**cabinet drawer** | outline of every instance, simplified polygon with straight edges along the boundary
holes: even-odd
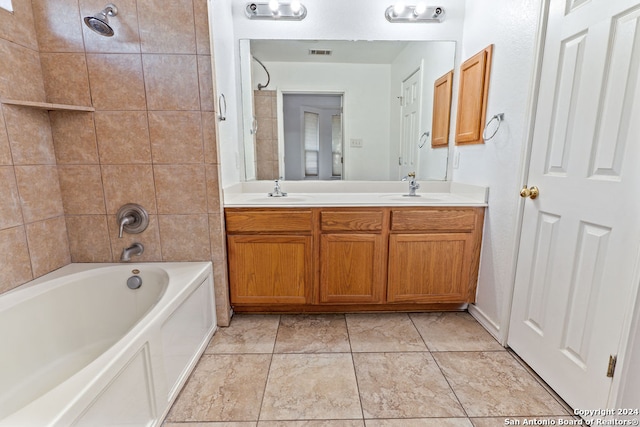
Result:
[[[323,211],[321,214],[321,229],[323,232],[330,231],[381,231],[383,224],[383,211]]]
[[[404,209],[392,210],[391,217],[391,231],[473,231],[476,220],[476,212],[472,209],[439,209]]]
[[[261,211],[252,209],[245,211],[239,211],[229,210],[225,211],[226,227],[228,233],[257,232],[310,232],[312,229],[312,214],[311,210],[269,210]]]

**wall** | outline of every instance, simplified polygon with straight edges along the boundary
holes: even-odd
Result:
[[[70,255],[52,136],[49,117],[46,111],[11,106],[4,104],[0,113],[0,293],[70,263]],[[45,87],[43,79],[31,5],[31,1],[15,1],[13,14],[0,8],[0,98],[46,102]]]
[[[454,68],[455,54],[455,43],[451,42],[432,43],[426,42],[419,44],[410,44],[400,53],[391,66],[391,126],[390,135],[400,135],[400,107],[397,97],[401,95],[402,82],[416,70],[422,67],[422,105],[421,109],[419,133],[427,132],[432,133],[433,96],[435,80]],[[422,148],[416,148],[416,169],[418,180],[446,180],[448,148],[431,148],[431,138],[429,137]],[[392,138],[388,156],[389,160],[390,179],[398,179],[403,178],[395,173],[398,169],[397,157],[400,142],[398,138]]]
[[[254,97],[255,115],[258,129],[255,135],[255,160],[256,178],[259,180],[274,180],[279,178],[278,139],[276,97],[276,91],[272,90],[253,90]]]
[[[465,4],[464,0],[442,0],[439,4],[446,9],[446,21],[440,24],[421,24],[411,25],[393,24],[386,21],[383,13],[391,3],[387,0],[352,1],[335,3],[322,0],[307,0],[303,2],[308,10],[308,18],[299,22],[256,21],[247,19],[244,14],[245,2],[233,2],[229,0],[214,1],[213,13],[213,32],[215,47],[215,57],[218,92],[227,94],[227,99],[234,97],[234,105],[229,104],[228,120],[220,126],[220,150],[223,186],[227,186],[244,179],[244,172],[241,168],[240,158],[242,154],[241,137],[243,127],[241,105],[235,101],[241,99],[239,63],[239,39],[280,39],[375,40],[451,40],[459,42],[461,38]]]
[[[455,151],[460,156],[458,169],[453,169],[453,181],[489,186],[490,190],[488,207],[485,218],[485,226],[476,304],[474,313],[492,333],[506,340],[506,331],[515,264],[515,243],[517,236],[516,223],[519,216],[519,201],[518,192],[522,185],[521,179],[523,148],[526,143],[530,100],[535,56],[535,45],[541,0],[518,2],[507,0],[473,0],[466,3],[466,15],[462,46],[462,60],[467,59],[490,44],[494,43],[494,48],[487,113],[488,118],[497,113],[503,112],[505,116],[500,130],[493,139],[484,144],[468,146],[456,146]],[[454,89],[454,105],[456,102],[456,94]]]
[[[218,174],[219,165],[216,142],[212,68],[206,0],[177,0],[169,3],[159,0],[122,0],[118,2],[118,16],[110,19],[116,36],[109,38],[96,35],[82,23],[82,17],[95,14],[105,6],[99,0],[33,0],[33,16],[24,18],[31,24],[24,32],[32,50],[39,45],[40,57],[35,50],[29,54],[32,62],[19,71],[11,64],[0,70],[0,76],[15,77],[2,97],[42,101],[55,103],[94,106],[95,113],[65,112],[8,112],[8,106],[3,108],[9,134],[19,117],[29,115],[39,122],[25,130],[43,138],[32,151],[47,165],[22,172],[15,166],[20,191],[22,175],[39,179],[25,194],[21,193],[25,223],[52,217],[36,225],[26,224],[27,240],[33,232],[46,247],[51,268],[70,262],[118,262],[122,249],[136,241],[144,243],[145,251],[138,261],[213,261],[219,324],[227,325],[229,315],[225,246]],[[131,202],[142,204],[150,213],[150,225],[144,233],[118,238],[115,214],[121,205]],[[60,235],[55,246],[47,233],[50,228]],[[15,88],[23,82],[32,92],[15,93]],[[42,76],[32,77],[31,68],[41,69]],[[33,276],[39,275],[42,266],[34,266]],[[4,43],[6,50],[24,50]],[[29,203],[47,205],[37,209]],[[20,1],[20,8],[32,2]],[[29,245],[33,265],[35,256]]]
[[[389,123],[389,85],[390,69],[388,65],[372,64],[331,64],[283,62],[264,62],[271,75],[270,88],[288,92],[319,92],[344,93],[344,143],[345,179],[356,180],[389,180],[388,159]],[[350,148],[351,138],[363,139],[363,148]],[[253,74],[258,81],[265,72],[260,68],[255,68]]]

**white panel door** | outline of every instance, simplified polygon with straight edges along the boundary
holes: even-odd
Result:
[[[573,408],[607,408],[612,380],[606,376],[609,357],[618,353],[624,319],[630,308],[630,298],[634,289],[633,274],[637,262],[640,238],[640,205],[638,194],[640,187],[640,87],[640,2],[628,0],[551,0],[528,181],[529,186],[538,186],[541,194],[534,200],[526,200],[508,344]]]
[[[402,82],[401,113],[401,138],[399,158],[399,177],[401,178],[412,172],[416,172],[417,145],[419,137],[419,133],[421,100],[421,70],[419,69]]]

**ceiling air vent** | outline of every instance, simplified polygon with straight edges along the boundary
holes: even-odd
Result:
[[[332,51],[328,49],[309,49],[309,55],[324,56],[330,56],[332,53]]]

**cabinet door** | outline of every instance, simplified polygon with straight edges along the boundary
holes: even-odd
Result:
[[[323,234],[321,238],[321,252],[320,303],[377,303],[382,301],[384,295],[385,277],[385,249],[383,245],[383,236],[379,234]]]
[[[229,275],[232,304],[304,304],[310,302],[310,298],[312,278],[312,236],[288,235],[228,235],[228,241]]]
[[[392,234],[389,238],[389,275],[387,301],[392,302],[443,302],[452,303],[468,301],[471,258],[469,254],[472,237],[470,233],[426,233],[424,234]]]

